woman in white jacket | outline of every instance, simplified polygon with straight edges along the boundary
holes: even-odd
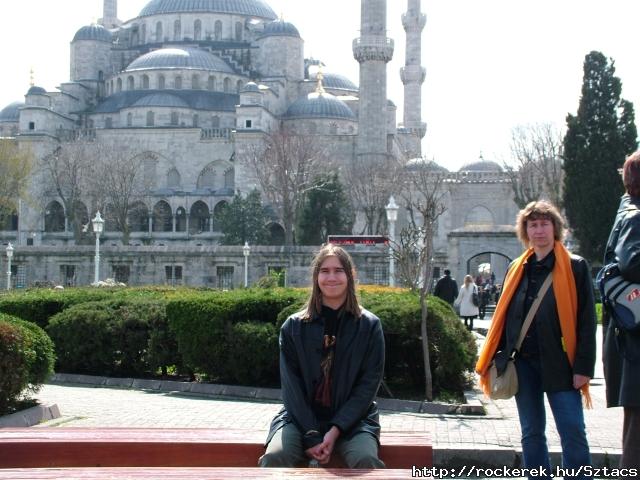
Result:
[[[465,325],[470,332],[473,328],[473,319],[479,315],[479,309],[477,305],[474,305],[473,298],[473,293],[478,294],[478,290],[471,275],[466,275],[464,278],[464,283],[461,287],[457,298],[453,305],[459,307],[460,316],[464,319]]]

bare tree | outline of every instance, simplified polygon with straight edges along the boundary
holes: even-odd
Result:
[[[327,169],[328,161],[328,156],[318,137],[305,135],[298,135],[282,130],[266,136],[264,144],[247,150],[248,162],[254,170],[264,194],[282,220],[285,234],[285,245],[294,245],[294,231],[305,195],[311,189],[323,187],[316,182],[319,173]]]
[[[92,141],[82,139],[74,142],[66,142],[59,145],[50,153],[43,157],[41,163],[45,193],[56,196],[62,201],[69,224],[72,229],[75,243],[80,244],[85,237],[82,223],[89,220],[82,218],[83,214],[80,208],[82,198],[88,191],[89,176],[92,171],[92,160],[95,159],[96,146]]]
[[[93,179],[90,190],[95,199],[96,206],[104,211],[106,219],[114,223],[116,228],[122,232],[122,241],[125,246],[129,244],[131,229],[130,222],[131,216],[143,216],[143,212],[139,211],[143,200],[147,198],[151,188],[153,179],[145,170],[146,162],[151,160],[142,155],[131,157],[125,149],[103,144],[98,144],[96,150]]]
[[[6,216],[15,212],[16,208],[16,200],[24,196],[32,167],[32,157],[31,152],[20,150],[16,142],[10,139],[0,139],[0,215]]]
[[[418,247],[415,256],[418,261],[421,279],[420,294],[421,316],[421,331],[425,377],[425,396],[430,402],[433,398],[433,383],[430,363],[427,326],[428,308],[426,298],[432,282],[433,272],[434,239],[437,229],[437,221],[445,210],[444,198],[447,192],[445,181],[445,174],[428,168],[415,168],[404,171],[403,190],[401,194],[401,201],[408,214],[409,228],[419,240],[413,243]],[[429,164],[425,161],[425,166]]]
[[[516,162],[515,166],[505,164],[505,169],[511,180],[514,193],[514,199],[520,208],[524,207],[527,203],[545,197],[557,206],[562,207],[562,189],[564,173],[561,159],[562,151],[562,137],[559,130],[549,123],[533,124],[515,127],[512,131],[511,152]]]
[[[396,189],[402,166],[396,157],[378,157],[356,156],[349,165],[347,173],[347,182],[352,204],[355,210],[364,213],[365,224],[361,234],[383,234],[386,229],[386,214],[385,207],[392,192]]]

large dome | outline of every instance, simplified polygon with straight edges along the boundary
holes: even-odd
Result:
[[[111,33],[102,25],[93,24],[91,25],[85,26],[79,29],[73,38],[73,42],[81,40],[88,40],[108,42],[111,43],[112,39]]]
[[[300,38],[300,34],[298,30],[292,23],[286,22],[281,19],[277,20],[266,24],[263,32],[261,36],[263,37],[270,36],[289,36],[293,37]]]
[[[350,119],[354,120],[355,116],[352,110],[343,102],[332,95],[325,93],[320,94],[313,93],[308,96],[300,99],[296,101],[290,106],[285,115],[286,119],[303,118],[337,118]]]
[[[17,101],[8,105],[0,111],[0,122],[17,122],[19,119],[19,109],[24,106],[24,102]]]
[[[140,12],[139,17],[161,14],[198,12],[207,13],[221,13],[243,15],[273,20],[277,17],[271,8],[262,0],[151,0]]]
[[[459,172],[467,171],[470,172],[503,172],[503,168],[496,162],[481,159],[478,161],[472,162],[465,165],[459,169]]]
[[[136,59],[126,68],[125,72],[130,72],[139,70],[162,69],[190,69],[214,71],[233,74],[234,72],[230,66],[223,60],[211,53],[201,50],[189,48],[165,48],[150,52]]]
[[[322,72],[322,83],[325,88],[330,89],[335,89],[351,91],[357,92],[359,87],[346,77],[342,75],[328,72]],[[312,74],[310,80],[317,81],[318,72]]]

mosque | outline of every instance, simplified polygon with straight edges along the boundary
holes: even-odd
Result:
[[[394,41],[386,37],[386,0],[361,0],[361,36],[350,45],[360,68],[359,85],[330,68],[330,59],[315,59],[305,56],[305,45],[297,26],[278,17],[265,0],[150,0],[135,18],[121,22],[117,14],[117,0],[103,0],[103,17],[95,24],[80,27],[70,42],[70,79],[51,92],[32,84],[22,102],[15,102],[0,110],[0,137],[9,137],[40,160],[66,143],[79,140],[117,146],[142,164],[148,193],[132,213],[130,245],[121,245],[120,234],[107,223],[102,238],[105,274],[133,283],[182,283],[230,288],[239,283],[242,276],[242,252],[236,247],[221,247],[218,213],[236,192],[246,193],[260,186],[246,154],[268,134],[281,130],[320,138],[335,166],[397,158],[411,168],[427,169],[447,175],[446,211],[438,223],[435,261],[439,269],[449,266],[459,278],[482,263],[491,263],[499,277],[519,249],[511,227],[517,211],[508,178],[499,164],[479,159],[454,172],[421,158],[421,143],[427,129],[421,114],[421,93],[426,71],[421,65],[421,41],[427,17],[421,13],[420,0],[409,0],[402,21],[406,34],[406,59],[400,73],[404,87],[403,121],[396,120],[396,107],[386,93],[387,64],[393,57]],[[64,284],[86,284],[93,276],[89,245],[78,245],[62,201],[34,179],[28,200],[19,200],[12,218],[4,220],[0,237],[16,247],[13,282],[18,287],[41,279]],[[304,283],[307,274],[296,274],[307,263],[308,251],[274,246],[252,254],[261,259],[251,278],[273,271],[285,271],[289,284]],[[386,283],[388,274],[384,252],[373,253],[362,270],[365,282]],[[74,207],[80,222],[86,226],[96,211],[90,197],[80,199]],[[284,238],[282,223],[275,214],[270,230],[273,239]]]

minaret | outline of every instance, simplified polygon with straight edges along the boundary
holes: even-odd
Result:
[[[387,132],[388,128],[387,101],[387,89],[386,64],[392,59],[394,47],[393,40],[386,37],[386,18],[387,4],[386,0],[361,0],[361,36],[353,41],[353,53],[360,66],[359,126],[356,152],[360,156],[366,156],[373,161],[386,159],[387,153]]]
[[[103,0],[103,17],[99,21],[99,23],[108,29],[114,28],[120,25],[121,22],[118,20],[117,13],[117,0]]]
[[[410,156],[421,157],[421,141],[426,133],[426,123],[422,123],[421,112],[421,92],[427,71],[421,65],[421,35],[426,23],[426,15],[421,13],[420,0],[408,0],[408,12],[402,15],[402,21],[406,34],[406,50],[405,65],[400,71],[401,80],[404,85],[404,110],[403,121],[405,129],[416,139]]]

